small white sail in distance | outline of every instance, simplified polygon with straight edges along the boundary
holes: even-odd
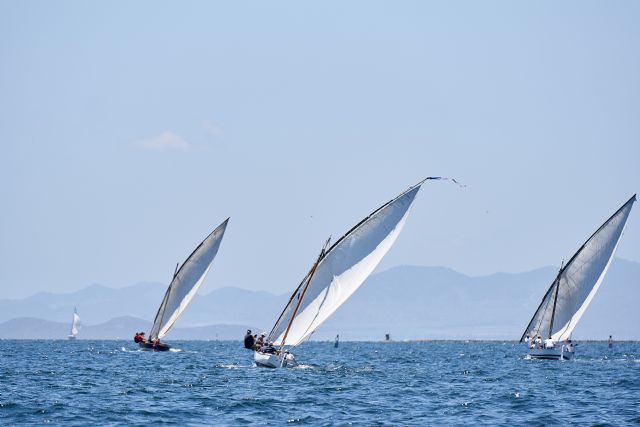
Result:
[[[164,337],[171,329],[175,323],[188,306],[203,283],[221,244],[229,219],[228,217],[224,222],[217,227],[192,253],[176,272],[166,292],[155,318],[150,335],[151,340]]]
[[[532,337],[537,335],[557,341],[565,341],[569,338],[600,286],[610,265],[623,233],[630,212],[637,195],[633,196],[611,216],[579,249],[567,263],[560,270],[556,278],[547,291],[534,315],[522,336],[521,341],[528,335]]]
[[[74,311],[72,321],[70,332],[70,337],[75,337],[77,336],[79,332],[80,322],[80,317],[77,312],[77,310],[74,306]]]
[[[358,289],[390,249],[400,233],[404,225],[415,197],[424,181],[422,181],[386,203],[361,221],[327,250],[321,252],[317,262],[295,291],[269,335],[269,340],[278,345],[296,346],[304,341]]]

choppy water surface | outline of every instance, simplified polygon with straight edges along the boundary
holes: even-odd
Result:
[[[253,367],[251,353],[241,348],[241,342],[173,342],[180,351],[160,353],[138,351],[131,341],[0,341],[0,424],[37,423],[70,424],[147,424],[159,422],[222,425],[254,424],[373,425],[477,424],[634,424],[640,424],[640,343],[618,343],[611,351],[604,343],[583,343],[577,347],[577,358],[568,362],[526,360],[523,346],[513,343],[444,342],[432,343],[342,343],[336,350],[331,343],[306,343],[297,350],[296,357],[303,364],[300,368],[271,370]]]

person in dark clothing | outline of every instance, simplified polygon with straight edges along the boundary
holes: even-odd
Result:
[[[276,350],[272,343],[270,342],[266,342],[260,350],[260,352],[265,353],[276,354]]]
[[[255,339],[253,335],[251,334],[251,330],[247,330],[247,332],[244,338],[244,347],[247,349],[253,349],[253,347],[255,343]]]

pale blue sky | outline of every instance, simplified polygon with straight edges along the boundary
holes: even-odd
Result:
[[[640,3],[635,1],[603,2],[315,2],[102,2],[0,1],[0,281],[1,297],[22,297],[38,291],[72,291],[96,282],[117,288],[141,281],[168,282],[174,269],[212,229],[230,215],[231,221],[204,292],[227,285],[285,293],[297,285],[329,234],[337,238],[368,213],[426,175],[452,175],[468,185],[464,191],[447,182],[427,182],[417,199],[404,232],[378,269],[404,264],[446,266],[471,275],[528,270],[566,260],[600,224],[640,187]],[[640,262],[640,215],[633,211],[618,256]]]

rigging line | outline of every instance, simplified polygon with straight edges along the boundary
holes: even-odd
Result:
[[[283,320],[285,314],[291,306],[293,299],[298,295],[300,290],[307,280],[311,271],[311,268],[304,277],[289,299],[283,310],[274,325],[267,338],[269,341],[273,341],[276,337],[274,336],[275,332],[280,326]]]
[[[326,252],[326,256],[338,245],[346,238],[353,233],[358,229],[371,218],[379,212],[401,198],[414,189],[420,187],[427,180],[439,180],[443,179],[448,180],[451,178],[439,177],[427,177],[421,181],[404,191],[394,198],[380,206],[359,222],[332,244]]]
[[[335,280],[332,280],[327,288],[322,300],[318,308],[314,317],[307,328],[304,332],[303,336],[306,335],[309,330],[319,315],[320,311],[322,308],[328,297],[329,291],[330,288],[334,281]]]
[[[152,339],[157,326],[161,320],[162,314],[166,305],[170,289],[170,285],[165,292],[165,294],[159,307],[155,317],[154,316],[154,321],[149,336],[150,341]]]
[[[420,185],[428,179],[436,179],[432,177],[431,178],[427,178],[419,183],[411,187],[399,196],[387,203],[364,219],[346,235],[333,245],[332,245],[330,250],[334,248],[338,243],[352,231],[356,229],[366,221],[372,217],[379,211],[383,208],[391,204],[395,201],[414,188]],[[320,312],[329,295],[329,290],[334,282],[334,280],[332,280],[329,285],[318,308],[314,317],[305,331],[303,335],[306,335],[319,315]],[[384,227],[388,233],[388,234],[396,228],[388,229],[388,227]],[[313,330],[310,334],[314,334]],[[329,251],[324,256],[328,255]]]
[[[461,188],[465,188],[468,186],[459,182],[459,181],[454,178],[446,177],[426,177],[421,183],[427,180],[450,180]]]
[[[630,198],[612,215],[583,243],[566,264],[564,267],[564,270],[568,269],[570,265],[572,265],[574,261],[578,256],[584,249],[588,243],[592,241],[598,233],[602,230],[628,205],[636,201],[636,194],[635,194]],[[526,334],[530,329],[531,326],[549,294],[553,288],[553,283],[547,291],[534,315],[528,325],[520,340],[521,341],[523,340]],[[540,322],[543,321],[541,317]],[[546,308],[543,310],[546,311]],[[620,237],[621,239],[622,233]]]
[[[556,281],[556,289],[555,293],[553,306],[550,323],[549,324],[549,328],[548,337],[551,338],[552,334],[554,320],[556,309],[559,290],[560,280]]]
[[[204,244],[206,242],[207,242],[210,237],[217,233],[220,229],[224,228],[225,232],[226,230],[226,226],[230,220],[230,216],[217,227],[198,245],[186,259],[174,275],[174,277],[179,273],[186,264],[196,253]]]
[[[421,186],[422,183],[428,179],[440,179],[435,177],[424,179],[415,185],[410,187],[399,195],[380,206],[350,229],[346,233],[333,243],[325,253],[325,257],[345,239],[359,228],[371,218],[383,209],[406,194],[413,189]],[[303,279],[290,298],[289,301],[278,318],[269,335],[269,339],[273,340],[277,338],[274,334],[279,327],[293,299],[299,292],[299,291],[305,283],[309,275],[310,271]]]
[[[573,316],[571,317],[565,326],[560,330],[557,332],[560,333],[560,337],[561,336],[569,329],[572,324],[573,320],[573,317],[574,315],[575,317],[575,311]],[[567,281],[567,283],[568,283],[570,279],[568,276],[564,276]],[[575,281],[574,284],[575,286]]]
[[[368,220],[385,207],[391,204],[413,189],[419,186],[427,180],[430,179],[448,179],[450,178],[434,177],[427,177],[422,181],[415,185],[411,187],[396,198],[385,204],[371,214],[354,227],[344,236],[330,248],[324,256],[328,255],[329,251],[335,247],[350,233],[354,230],[359,227]],[[332,280],[329,285],[317,310],[314,317],[302,336],[306,335],[319,315],[321,310],[329,295],[329,290],[334,282],[334,280]],[[388,234],[396,228],[388,229],[388,227],[384,227],[388,233]],[[461,185],[453,179],[452,179],[456,184]],[[309,336],[314,333],[315,330],[311,332]]]
[[[537,326],[532,330],[535,331],[535,335],[539,335],[542,324],[542,322],[544,319],[544,313],[546,313],[549,307],[550,299],[547,299],[544,308],[540,313],[540,317],[539,317]],[[551,287],[555,286],[555,281],[553,286]]]
[[[584,242],[572,257],[566,264],[565,269],[569,267],[590,241],[592,241],[599,232],[605,228],[628,204],[634,202],[636,199],[636,194],[635,194],[626,202],[613,214]]]
[[[318,265],[325,255],[325,251],[330,241],[331,237],[329,237],[325,243],[319,255],[317,260],[313,266],[310,272],[305,286],[301,294],[298,299],[298,302],[290,320],[282,340],[279,351],[281,352],[285,344],[286,340],[288,334],[302,302],[305,294],[312,279],[314,275]]]
[[[394,198],[380,206],[350,229],[346,233],[333,243],[325,253],[325,257],[346,238],[358,229],[371,218],[379,212],[414,189],[419,187],[427,180],[453,180],[457,185],[462,186],[458,181],[452,178],[444,177],[427,177],[404,191]],[[274,335],[279,327],[294,298],[305,283],[308,276],[308,274],[300,283],[290,298],[288,302],[275,323],[269,335],[269,339],[272,340],[278,338]]]
[[[539,333],[544,316],[543,314],[547,311],[550,300],[546,298],[548,298],[553,290],[555,283],[555,279],[545,293],[539,305],[521,337],[519,342],[522,342],[528,332],[533,331],[537,334]],[[539,313],[540,313],[537,326],[534,328],[532,327]],[[556,278],[556,281],[562,272],[562,266]]]
[[[545,294],[538,308],[534,314],[520,340],[521,342],[527,333],[532,333],[533,338],[533,333],[538,334],[541,327],[541,324],[544,317],[543,315],[546,311],[548,307],[549,301],[548,297],[550,294],[556,282],[554,281]],[[537,326],[532,327],[538,313],[540,313]]]
[[[553,325],[555,316],[556,309],[559,290],[560,282],[560,275],[562,274],[564,265],[564,260],[562,261],[561,267],[556,279],[556,290],[554,298],[553,310],[552,311],[551,318],[549,326],[549,338],[551,338]]]
[[[157,334],[159,336],[152,337],[153,329],[150,335],[150,339],[155,338],[159,338],[160,333],[162,328],[161,329],[162,322],[163,322],[167,304],[175,281],[177,277],[178,273],[181,269],[179,269],[180,263],[178,262],[174,271],[173,277],[165,294],[163,301],[160,306],[158,314],[160,314],[160,318],[159,318]],[[153,330],[156,326],[156,322],[154,320]],[[186,264],[186,260],[182,265]]]

